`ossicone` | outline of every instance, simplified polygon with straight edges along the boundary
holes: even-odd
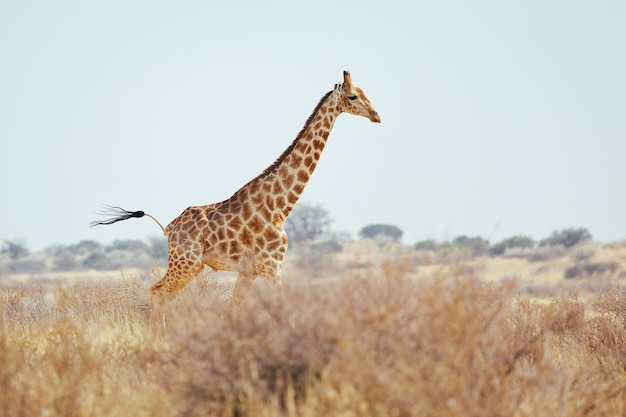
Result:
[[[352,90],[352,82],[350,72],[346,70],[345,69],[343,73],[344,81],[344,89],[350,90],[351,88]]]

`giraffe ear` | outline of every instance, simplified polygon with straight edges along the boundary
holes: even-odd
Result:
[[[351,91],[353,86],[352,83],[351,76],[349,72],[350,71],[344,70],[343,74],[344,80],[344,90]]]

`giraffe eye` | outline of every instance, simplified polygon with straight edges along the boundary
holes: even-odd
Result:
[[[355,95],[351,96],[349,96],[348,99],[353,100],[354,100],[358,97]]]

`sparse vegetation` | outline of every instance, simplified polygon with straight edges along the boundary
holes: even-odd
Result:
[[[427,253],[426,257],[432,262],[441,263],[447,263],[461,259],[468,259],[483,256],[488,252],[490,247],[488,241],[478,236],[472,237],[464,235],[459,235],[451,241],[446,241],[439,243],[431,239],[421,241],[415,244],[414,248],[418,251]]]
[[[530,262],[543,262],[555,260],[564,257],[567,253],[566,248],[560,245],[556,245],[552,246],[547,246],[535,248],[525,253],[524,256]]]
[[[621,269],[620,265],[616,262],[592,262],[590,263],[583,263],[569,267],[565,272],[565,278],[578,278],[608,275],[612,276]]]
[[[415,250],[435,252],[437,259],[449,262],[454,256],[481,256],[485,254],[492,256],[520,257],[528,259],[533,262],[555,259],[565,255],[568,251],[577,249],[576,253],[587,257],[593,255],[593,245],[584,246],[591,241],[592,235],[587,229],[581,228],[575,229],[571,228],[553,232],[550,236],[538,242],[538,246],[532,238],[524,235],[518,235],[512,236],[492,245],[480,236],[470,237],[463,235],[458,236],[452,240],[439,243],[431,239],[422,241],[415,244]]]
[[[555,231],[548,237],[539,242],[539,247],[548,246],[562,246],[566,248],[570,248],[578,244],[593,239],[591,234],[586,228],[570,228],[568,229],[564,229],[560,231]]]
[[[72,245],[56,245],[41,252],[31,253],[23,243],[17,243],[5,244],[4,249],[0,251],[0,272],[4,271],[10,273],[36,273],[58,271],[114,270],[125,268],[146,268],[156,263],[167,263],[167,241],[163,238],[151,238],[148,244],[140,240],[118,240],[108,245],[103,245],[96,241],[90,240],[84,240]]]
[[[473,256],[478,256],[486,254],[489,248],[489,242],[486,240],[478,236],[472,237],[462,235],[457,237],[452,241],[452,245],[468,253]]]
[[[517,249],[519,253],[523,253],[523,250],[526,249],[532,248],[536,245],[533,239],[527,236],[521,235],[517,235],[506,239],[494,245],[489,248],[489,254],[493,256],[497,256],[502,255],[509,249]]]
[[[429,251],[435,252],[434,251],[438,249],[438,245],[436,241],[432,239],[428,239],[421,241],[417,242],[414,246],[416,250]]]
[[[144,283],[132,278],[119,282],[48,287],[4,288],[0,293],[0,389],[3,394],[0,415],[57,416],[144,416],[248,416],[327,415],[376,416],[541,415],[591,416],[623,415],[626,408],[626,327],[626,293],[611,285],[595,303],[585,303],[575,296],[557,296],[547,303],[519,296],[517,287],[510,283],[485,284],[477,273],[461,265],[436,272],[425,279],[412,279],[410,262],[384,262],[379,273],[372,269],[351,277],[321,283],[289,280],[284,304],[270,286],[257,285],[239,315],[229,315],[225,307],[227,295],[216,281],[196,280],[169,308],[167,330],[159,333],[150,329]]]
[[[314,240],[304,239],[291,249],[284,268],[286,301],[265,284],[258,284],[238,314],[227,311],[228,289],[220,280],[203,273],[167,309],[167,328],[162,332],[151,329],[146,279],[159,279],[163,272],[156,264],[166,262],[167,248],[163,239],[117,241],[105,246],[90,240],[33,254],[22,245],[17,257],[6,244],[0,254],[0,271],[6,279],[20,273],[23,277],[3,280],[0,296],[0,415],[17,416],[180,416],[310,416],[325,415],[376,416],[541,415],[592,416],[624,415],[626,410],[626,294],[622,289],[626,264],[626,243],[602,245],[589,241],[591,234],[584,229],[555,232],[536,248],[531,238],[517,235],[492,246],[485,239],[461,235],[445,243],[427,240],[408,247],[393,240],[400,229],[373,227],[386,238],[345,241],[318,238],[329,234],[326,221],[310,230],[326,230]],[[90,269],[89,276],[75,282],[61,281],[41,271],[72,271],[77,276]],[[112,281],[104,270],[134,268]],[[328,217],[310,216],[307,223]],[[504,247],[504,252],[494,253],[494,247]]]

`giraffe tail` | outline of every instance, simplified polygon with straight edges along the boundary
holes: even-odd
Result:
[[[128,211],[119,207],[114,206],[104,205],[104,209],[96,214],[103,215],[107,215],[112,217],[108,219],[100,221],[94,221],[90,222],[90,226],[93,227],[99,225],[109,225],[114,223],[132,218],[140,218],[146,216],[152,218],[159,226],[165,234],[165,229],[157,219],[149,214],[148,214],[143,211]]]

